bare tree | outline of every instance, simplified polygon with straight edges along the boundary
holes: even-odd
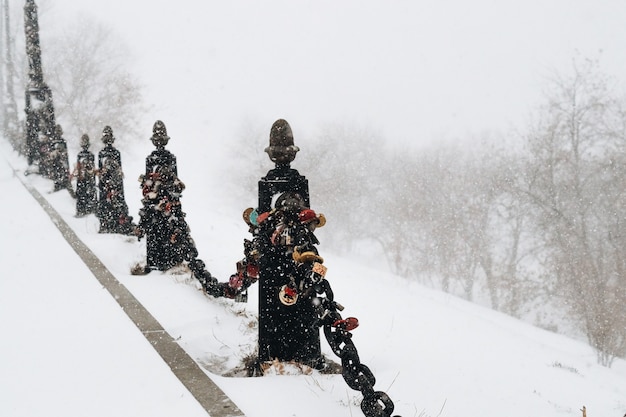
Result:
[[[327,244],[340,252],[347,252],[355,241],[371,238],[375,233],[376,228],[370,226],[380,221],[384,214],[377,211],[376,201],[380,196],[383,187],[391,186],[384,175],[382,164],[387,162],[380,137],[375,131],[363,127],[347,125],[327,124],[311,134],[307,149],[302,151],[298,158],[298,166],[302,174],[308,176],[314,208],[323,212],[332,226],[324,230]]]
[[[132,57],[125,41],[117,37],[113,30],[90,17],[83,15],[72,18],[67,17],[63,25],[49,25],[46,20],[54,6],[50,1],[42,0],[38,2],[41,31],[42,53],[45,63],[44,73],[46,81],[52,91],[57,122],[62,125],[65,139],[71,147],[78,148],[79,137],[86,132],[92,137],[100,137],[104,125],[111,125],[115,130],[120,145],[123,149],[125,139],[139,137],[140,117],[147,109],[143,96],[143,85],[129,70]],[[15,68],[22,68],[16,75],[18,88],[24,89],[26,84],[26,56],[18,51],[24,51],[24,27],[15,24],[11,29],[14,34]],[[13,22],[21,22],[23,10],[15,7],[11,12]]]
[[[581,65],[575,62],[573,76],[556,76],[553,82],[554,90],[548,95],[548,103],[529,139],[530,155],[527,172],[530,187],[527,196],[538,210],[537,225],[543,231],[547,266],[556,277],[559,294],[566,299],[573,312],[579,319],[591,345],[596,349],[600,364],[610,366],[614,357],[626,354],[626,309],[626,298],[623,254],[626,247],[626,225],[623,220],[625,191],[623,178],[624,154],[616,151],[623,150],[625,137],[622,103],[612,95],[609,80],[599,73],[596,62],[586,61]]]
[[[411,219],[405,219],[412,224],[404,230],[413,233],[413,246],[418,242],[423,249],[425,257],[413,258],[412,270],[416,271],[429,272],[435,276],[438,282],[433,283],[444,291],[455,293],[454,287],[460,285],[463,296],[471,300],[474,287],[477,258],[472,255],[472,246],[468,236],[472,227],[472,221],[476,220],[474,208],[479,202],[474,196],[478,195],[474,182],[476,178],[466,182],[467,177],[471,177],[467,163],[467,155],[460,147],[446,147],[442,146],[426,151],[412,161],[405,160],[399,164],[412,164],[416,167],[413,176],[412,187],[403,191],[407,193]]]
[[[80,17],[74,25],[66,26],[64,32],[47,40],[44,52],[46,56],[48,82],[54,92],[57,117],[63,125],[68,142],[76,146],[81,135],[87,133],[93,137],[99,137],[105,124],[113,126],[117,137],[126,138],[140,137],[138,118],[145,109],[142,96],[142,87],[138,80],[126,70],[130,56],[123,41],[115,36],[109,28],[87,17]]]

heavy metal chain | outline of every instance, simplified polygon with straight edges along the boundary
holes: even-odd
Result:
[[[361,362],[350,331],[358,326],[358,320],[354,318],[343,319],[339,312],[345,308],[334,300],[334,295],[329,283],[326,279],[315,273],[311,273],[304,284],[300,289],[303,297],[310,298],[315,308],[317,315],[315,326],[322,327],[328,343],[335,354],[341,359],[342,369],[342,376],[349,387],[362,393],[361,409],[366,417],[390,417],[394,410],[394,404],[388,395],[382,391],[376,391],[374,387],[376,380],[370,368]],[[218,282],[205,268],[204,262],[196,258],[190,265],[195,275],[201,282],[206,292],[215,297],[228,296],[228,284]],[[247,288],[254,280],[247,280],[240,290]],[[401,417],[397,415],[393,417]]]
[[[369,367],[361,362],[356,347],[353,342],[350,331],[358,325],[358,321],[353,318],[343,319],[338,311],[343,310],[343,306],[333,300],[333,294],[327,279],[323,279],[312,287],[318,295],[326,295],[313,298],[313,302],[318,313],[318,325],[322,326],[328,343],[335,354],[341,359],[342,367],[342,376],[349,387],[362,393],[363,397],[361,408],[366,417],[390,417],[394,410],[394,403],[385,392],[373,390],[376,380]]]
[[[360,408],[366,417],[390,417],[394,410],[394,404],[388,395],[382,391],[376,391],[374,387],[376,380],[370,368],[361,362],[350,331],[358,326],[358,319],[350,317],[344,320],[339,312],[345,308],[334,300],[334,295],[329,283],[324,277],[325,269],[317,260],[324,262],[315,253],[309,252],[313,256],[309,259],[302,258],[306,271],[302,280],[293,290],[298,293],[301,299],[310,299],[316,312],[317,317],[314,324],[316,330],[322,326],[326,338],[332,350],[341,359],[343,379],[352,390],[360,391],[363,396]],[[207,293],[215,297],[225,297],[234,298],[240,295],[253,283],[258,279],[258,269],[250,276],[248,266],[256,264],[250,254],[253,250],[251,241],[245,241],[245,248],[246,258],[238,264],[239,274],[233,275],[229,283],[220,283],[206,270],[204,262],[196,258],[189,262],[190,269],[201,283]],[[233,282],[238,283],[233,288]]]

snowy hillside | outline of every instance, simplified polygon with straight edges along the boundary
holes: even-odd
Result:
[[[395,414],[403,416],[578,416],[584,404],[590,417],[623,416],[626,411],[626,362],[618,359],[610,370],[596,365],[594,352],[587,345],[531,326],[511,318],[324,252],[324,229],[318,235],[336,300],[345,306],[344,316],[356,316],[362,325],[352,333],[362,362],[370,367],[377,379],[375,389],[387,392],[396,405]],[[145,341],[58,234],[51,223],[17,179],[26,167],[23,159],[10,151],[5,141],[0,144],[0,184],[10,198],[0,205],[3,278],[0,282],[0,330],[4,336],[0,349],[0,416],[79,416],[202,415],[202,411],[162,364]],[[49,193],[51,182],[34,175],[23,177],[43,194],[80,237],[198,363],[231,367],[252,351],[255,345],[256,287],[252,287],[248,305],[206,297],[189,276],[154,272],[147,276],[130,276],[130,266],[144,257],[145,243],[117,235],[98,235],[95,217],[74,218],[74,202],[66,192]],[[260,378],[234,378],[211,376],[248,417],[359,416],[359,393],[348,388],[340,375],[306,375],[268,376]],[[198,189],[188,187],[181,200],[202,258],[213,274],[225,280],[242,254],[241,241],[248,236],[239,211],[199,197]],[[133,214],[141,196],[135,178],[141,171],[141,159],[126,160],[126,197]],[[181,166],[196,167],[202,162],[178,158]],[[206,184],[219,197],[219,181]],[[334,357],[324,340],[322,346],[329,357]],[[342,227],[330,219],[325,227]],[[6,160],[18,170],[14,175]]]

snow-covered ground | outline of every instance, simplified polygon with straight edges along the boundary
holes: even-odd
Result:
[[[317,233],[336,300],[346,307],[343,316],[356,316],[362,325],[352,333],[362,362],[371,368],[377,380],[375,389],[385,391],[395,403],[395,414],[403,416],[577,416],[585,405],[589,417],[622,417],[626,411],[626,360],[616,360],[611,370],[596,364],[594,351],[587,345],[531,326],[514,319],[324,251],[324,228]],[[27,164],[0,140],[0,186],[6,199],[0,206],[0,263],[4,271],[0,280],[0,412],[2,416],[187,416],[206,415],[111,297],[94,278],[18,180]],[[256,286],[252,287],[248,305],[206,297],[189,276],[154,272],[146,276],[131,276],[130,266],[144,257],[145,244],[129,237],[97,234],[97,220],[92,216],[76,219],[73,199],[65,192],[50,193],[51,183],[36,175],[22,178],[37,188],[111,271],[199,364],[223,362],[228,368],[254,350],[256,332]],[[210,375],[248,417],[360,416],[360,394],[347,386],[340,375],[304,375],[268,376],[260,378],[232,378]],[[242,240],[248,236],[239,210],[197,198],[195,188],[186,189],[182,202],[201,256],[213,274],[225,280],[241,256]],[[137,207],[141,192],[134,180],[142,160],[128,162],[126,194],[131,210]],[[181,166],[194,167],[203,161],[178,159]],[[220,194],[218,178],[206,184]],[[330,219],[326,227],[341,227]],[[324,352],[334,357],[324,340]],[[7,160],[18,170],[13,173]]]

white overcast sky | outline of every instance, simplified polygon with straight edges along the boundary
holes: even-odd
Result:
[[[86,13],[111,26],[127,43],[136,58],[132,68],[146,84],[150,103],[155,105],[155,118],[162,118],[190,135],[225,134],[245,118],[266,121],[268,126],[278,118],[286,118],[294,129],[311,129],[326,122],[347,122],[374,128],[389,139],[424,143],[435,137],[451,138],[519,125],[539,101],[547,78],[553,71],[569,72],[573,57],[600,58],[602,69],[615,78],[626,77],[626,2],[622,0],[539,0],[519,1],[497,0],[377,0],[261,0],[176,0],[54,0],[55,22],[76,18],[78,13]]]

